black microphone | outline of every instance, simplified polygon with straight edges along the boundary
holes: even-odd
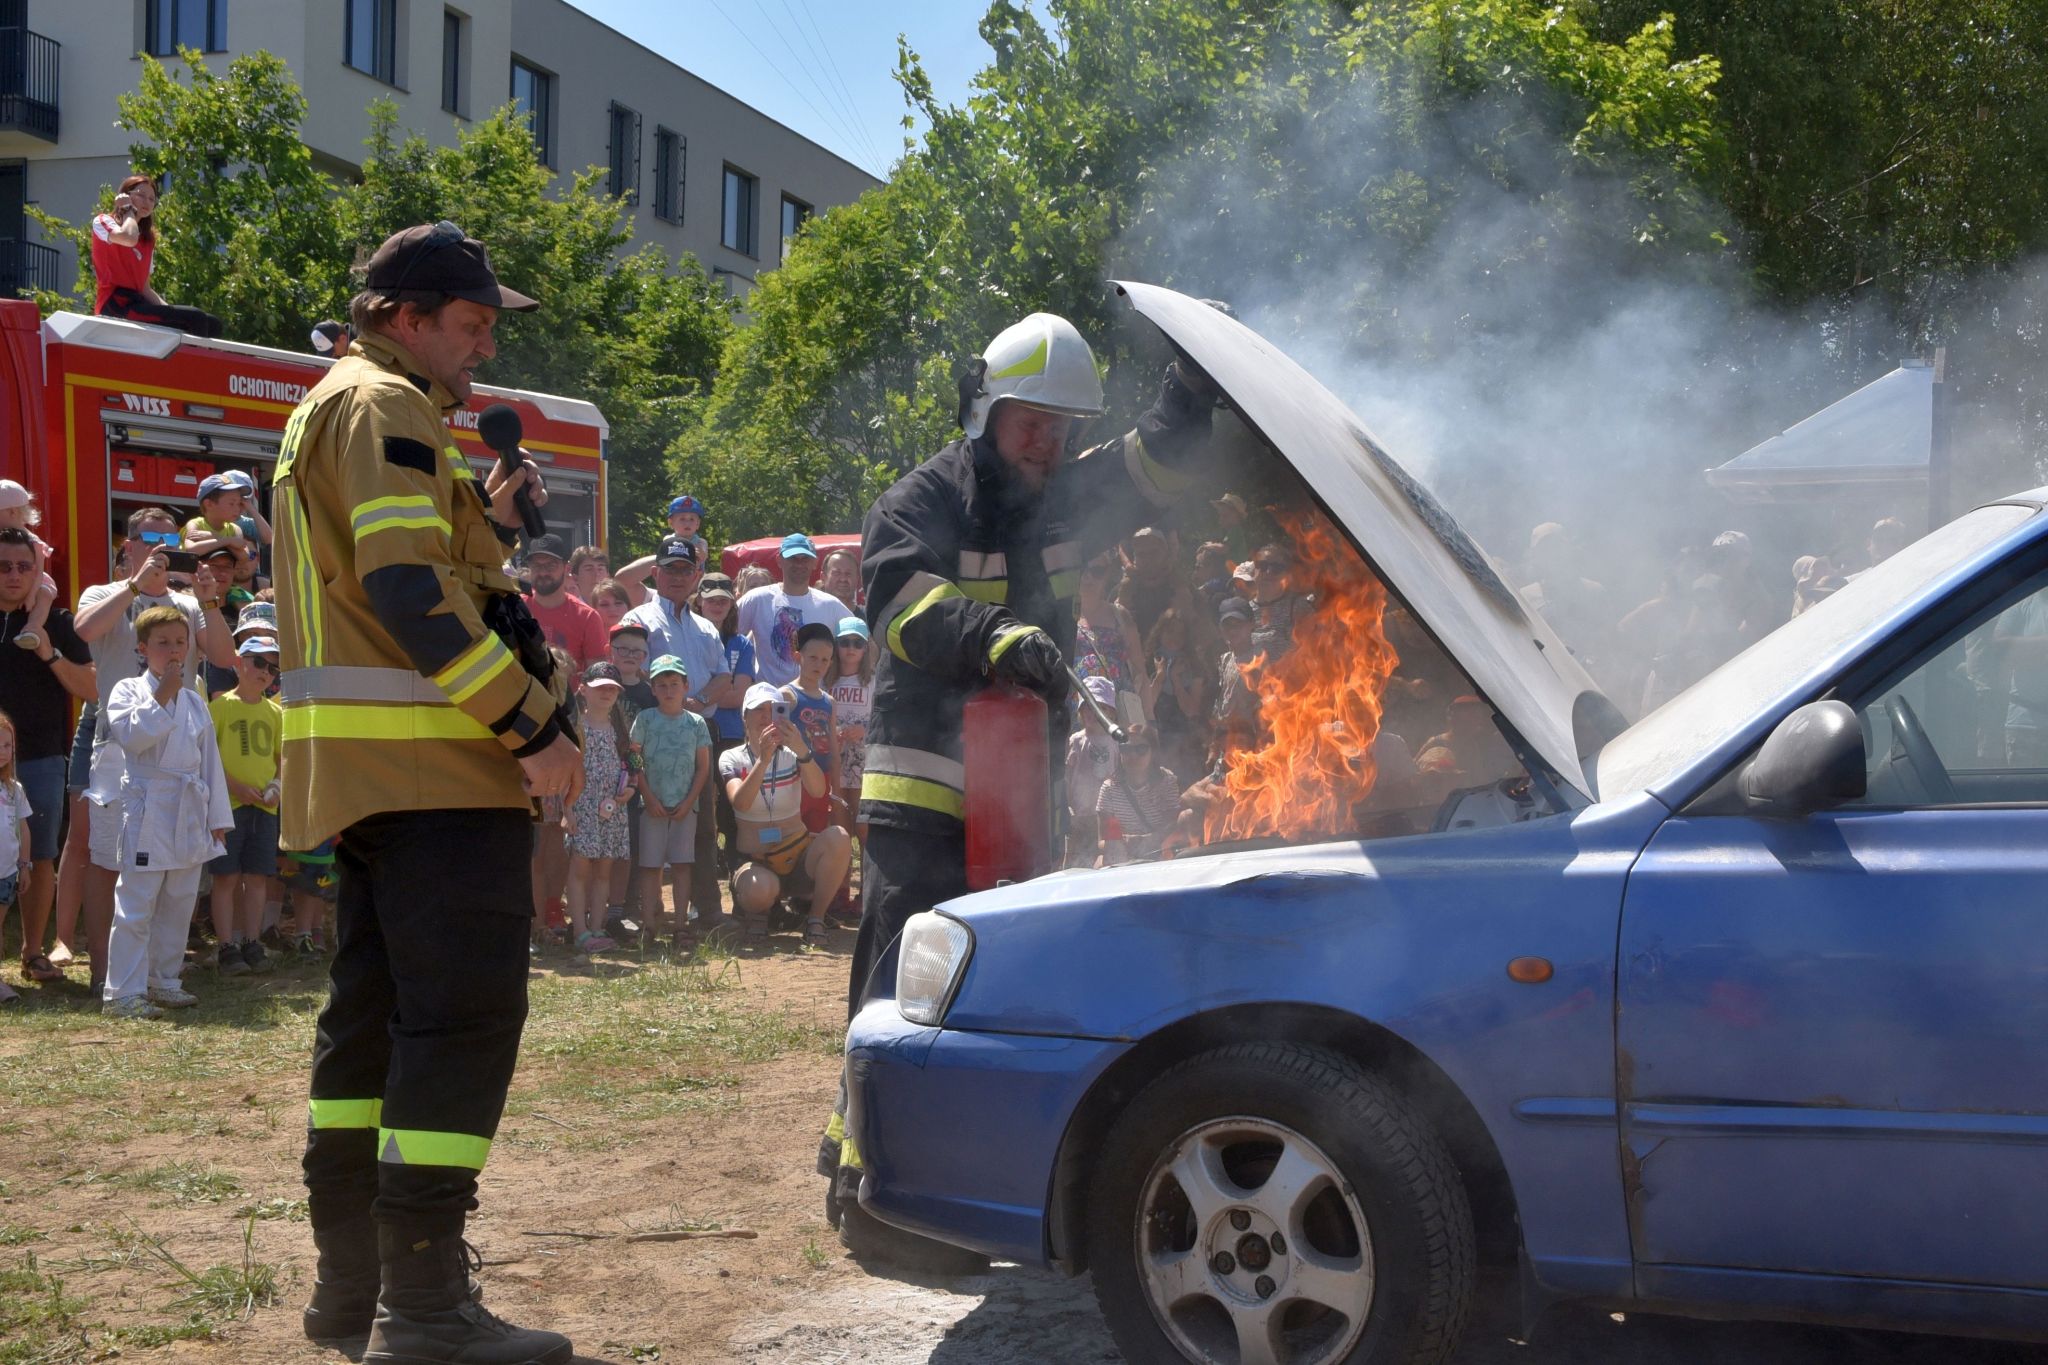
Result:
[[[504,403],[495,403],[484,409],[478,419],[479,436],[498,456],[501,469],[508,477],[522,465],[519,449],[523,436],[523,423],[516,410]],[[527,536],[531,538],[546,534],[546,524],[539,510],[532,502],[527,487],[523,486],[515,492],[515,504]]]

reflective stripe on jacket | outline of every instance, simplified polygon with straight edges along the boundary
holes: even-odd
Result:
[[[960,725],[965,701],[982,686],[992,661],[1034,628],[1045,630],[1069,657],[1075,640],[1073,606],[1081,564],[1173,503],[1193,484],[1188,469],[1206,443],[1211,406],[1190,393],[1170,370],[1160,398],[1133,430],[1062,465],[1044,498],[1016,484],[994,449],[992,436],[955,442],[898,481],[871,507],[863,529],[862,569],[870,630],[881,646],[861,789],[861,819],[899,828],[957,832],[965,807]],[[1052,753],[1063,753],[1068,714],[1050,715]]]
[[[308,395],[286,425],[274,483],[275,579],[283,668],[281,766],[283,847],[306,851],[373,813],[420,809],[526,807],[517,757],[546,746],[558,732],[552,695],[521,668],[511,649],[482,622],[490,594],[515,590],[500,568],[504,552],[480,488],[449,436],[443,414],[457,402],[390,339],[374,335],[359,340]]]

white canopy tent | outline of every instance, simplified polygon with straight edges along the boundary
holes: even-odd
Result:
[[[1737,501],[1752,503],[1800,502],[1836,498],[1851,488],[1894,494],[1927,488],[1935,455],[1935,402],[1937,371],[1930,361],[1907,360],[1896,369],[1722,465],[1705,471],[1707,483]]]

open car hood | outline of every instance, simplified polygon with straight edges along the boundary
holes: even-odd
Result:
[[[1602,743],[1623,727],[1618,713],[1552,629],[1493,569],[1486,556],[1434,497],[1400,466],[1350,409],[1277,347],[1216,307],[1160,286],[1118,281],[1117,288],[1146,319],[1209,373],[1242,421],[1290,463],[1310,493],[1469,676],[1485,698],[1550,770],[1584,797],[1594,795],[1589,761]]]

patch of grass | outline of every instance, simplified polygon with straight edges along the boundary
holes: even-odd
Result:
[[[306,1222],[309,1216],[309,1203],[305,1198],[289,1199],[278,1197],[263,1200],[241,1206],[236,1212],[236,1217],[267,1221]]]
[[[45,1239],[46,1234],[32,1227],[26,1225],[9,1222],[0,1222],[0,1246],[18,1246]]]
[[[809,1239],[800,1253],[805,1264],[814,1271],[825,1269],[829,1262],[828,1256],[814,1238]]]
[[[196,1311],[178,1324],[145,1324],[110,1329],[104,1333],[105,1339],[140,1348],[153,1349],[181,1341],[207,1341],[215,1339],[219,1334],[218,1326]]]
[[[244,1192],[239,1180],[228,1172],[206,1168],[189,1161],[173,1161],[122,1177],[122,1183],[143,1191],[168,1195],[177,1203],[221,1202]]]
[[[685,1213],[680,1205],[671,1202],[663,1212],[641,1220],[629,1218],[621,1220],[628,1233],[670,1232],[675,1231],[716,1231],[722,1229],[723,1224],[716,1221],[697,1219]]]
[[[62,1279],[44,1272],[32,1252],[24,1265],[0,1272],[0,1365],[48,1365],[88,1359],[91,1349],[86,1325],[78,1315],[88,1306],[86,1300],[66,1293]]]
[[[272,1306],[280,1297],[280,1274],[276,1264],[255,1260],[253,1253],[254,1217],[245,1220],[243,1253],[239,1265],[216,1265],[195,1273],[170,1253],[159,1238],[151,1247],[151,1254],[177,1276],[172,1287],[182,1287],[184,1292],[172,1303],[174,1307],[186,1309],[196,1317],[239,1319],[251,1316],[257,1309]]]
[[[95,1255],[90,1254],[62,1263],[61,1268],[67,1271],[93,1273],[129,1267],[149,1258],[151,1238],[132,1227],[109,1226],[105,1229],[111,1249],[106,1253]]]

